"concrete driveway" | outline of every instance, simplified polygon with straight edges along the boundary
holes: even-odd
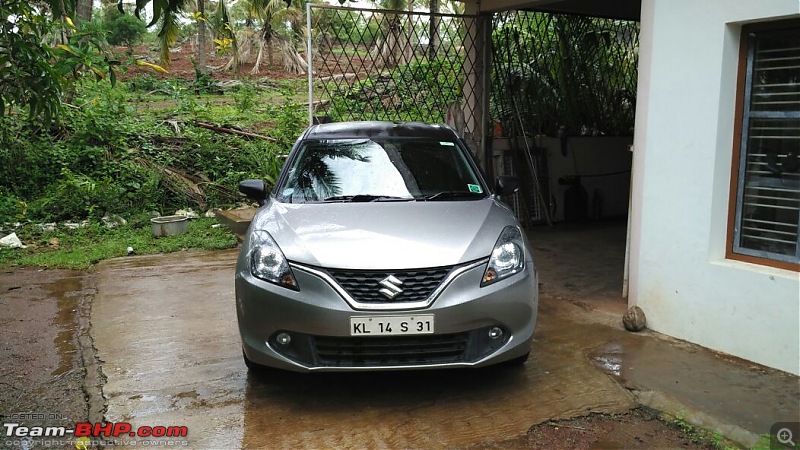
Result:
[[[556,311],[544,307],[540,328],[532,356],[524,368],[492,368],[474,371],[438,371],[415,373],[285,375],[269,377],[249,376],[242,360],[234,307],[233,276],[235,252],[213,253],[187,253],[120,259],[104,263],[98,268],[97,289],[92,312],[93,336],[106,379],[104,391],[108,406],[106,419],[141,426],[188,426],[190,447],[296,448],[385,447],[457,447],[498,440],[525,433],[531,425],[552,418],[565,418],[596,412],[624,412],[633,406],[633,396],[608,377],[601,374],[584,355],[585,347],[597,338],[556,318]]]
[[[107,402],[106,420],[141,426],[187,426],[190,448],[435,448],[486,445],[525,433],[533,424],[595,412],[614,413],[627,411],[639,402],[677,413],[708,428],[718,430],[741,443],[750,444],[774,422],[798,417],[798,378],[721,358],[703,349],[649,332],[634,334],[623,331],[619,320],[626,306],[617,293],[622,281],[609,281],[609,276],[621,276],[620,238],[624,240],[624,227],[599,231],[587,247],[598,258],[607,253],[606,264],[591,264],[592,269],[579,270],[580,254],[568,258],[571,235],[536,236],[534,240],[542,275],[539,327],[530,359],[523,368],[489,368],[480,370],[353,374],[279,375],[261,378],[248,374],[242,360],[235,314],[233,281],[236,252],[189,252],[111,260],[97,266],[95,295],[91,313],[92,335],[106,381],[102,392]]]

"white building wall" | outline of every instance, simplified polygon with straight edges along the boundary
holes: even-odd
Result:
[[[800,376],[800,275],[796,272],[759,266],[725,259],[725,254],[734,124],[734,114],[740,31],[743,23],[800,16],[799,0],[642,0],[639,82],[634,146],[632,211],[630,305],[638,305],[645,311],[650,329]]]

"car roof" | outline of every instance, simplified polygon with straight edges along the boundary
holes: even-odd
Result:
[[[407,122],[399,123],[383,121],[353,121],[351,122],[340,122],[316,125],[311,127],[305,132],[303,139],[331,139],[354,138],[393,138],[397,137],[404,138],[410,137],[449,140],[458,139],[455,133],[448,125],[428,124],[417,122]]]

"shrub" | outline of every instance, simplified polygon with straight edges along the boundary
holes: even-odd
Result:
[[[131,47],[142,40],[147,31],[145,23],[131,14],[123,14],[116,10],[116,4],[106,8],[104,15],[104,25],[107,31],[106,39],[110,45],[124,45]]]
[[[233,105],[214,106],[207,103],[203,109],[204,119],[216,123],[245,123],[249,120],[274,124],[269,133],[279,141],[250,140],[193,126],[191,111],[160,109],[145,112],[136,110],[130,98],[145,95],[139,90],[132,94],[129,85],[119,84],[114,89],[106,82],[86,82],[76,84],[75,107],[65,110],[60,127],[44,128],[22,120],[19,115],[0,117],[0,222],[78,220],[101,217],[107,213],[119,213],[126,217],[148,211],[168,213],[180,208],[191,207],[197,210],[230,205],[239,201],[236,185],[245,178],[261,178],[271,184],[276,179],[286,153],[305,125],[307,110],[299,104],[268,103],[256,109],[255,89],[240,100],[239,110]],[[193,92],[174,83],[174,100],[198,103]],[[153,84],[154,80],[143,77],[136,83]],[[179,124],[174,128],[163,120],[165,116]]]
[[[14,195],[0,188],[0,225],[9,222],[13,222],[25,215],[25,203],[20,200]]]

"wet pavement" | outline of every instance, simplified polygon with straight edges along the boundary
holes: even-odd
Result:
[[[233,447],[252,448],[411,447],[420,448],[461,447],[479,442],[499,440],[525,433],[532,424],[555,418],[566,418],[596,412],[608,413],[623,412],[633,407],[633,396],[616,382],[600,373],[583,354],[587,341],[595,340],[582,329],[543,320],[531,358],[524,368],[491,368],[474,371],[446,371],[356,374],[286,374],[261,377],[249,376],[242,360],[236,323],[232,282],[235,253],[220,253],[167,255],[116,260],[100,265],[92,318],[97,349],[106,378],[107,421],[129,421],[134,425],[188,425],[192,447]]]
[[[93,361],[90,344],[86,346],[88,337],[89,311],[94,288],[82,272],[63,270],[35,270],[19,271],[5,268],[0,271],[0,423],[23,423],[27,426],[70,426],[81,421],[102,419],[102,414],[97,414],[102,408],[88,408],[89,404],[99,404],[92,401],[92,392],[100,396],[96,378],[85,377],[83,369]],[[0,448],[8,447],[5,432],[0,435]]]
[[[107,404],[107,421],[129,421],[134,426],[188,426],[191,448],[329,448],[333,447],[418,448],[462,447],[497,441],[524,434],[532,425],[554,419],[577,417],[594,412],[615,413],[627,411],[639,402],[679,415],[750,446],[778,420],[798,420],[799,378],[720,356],[707,350],[650,332],[625,333],[619,320],[627,304],[620,297],[625,228],[615,224],[595,229],[537,230],[532,237],[541,275],[540,319],[530,360],[522,368],[502,367],[477,370],[351,374],[284,374],[259,377],[248,374],[242,360],[235,315],[233,281],[236,252],[191,252],[120,259],[100,263],[96,271],[96,294],[91,312],[92,334],[106,380],[103,391]],[[586,254],[593,255],[595,263],[587,269]]]

